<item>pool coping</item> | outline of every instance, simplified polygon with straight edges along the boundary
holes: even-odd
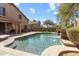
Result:
[[[42,54],[42,56],[59,56],[60,53],[64,51],[75,51],[79,52],[79,49],[73,47],[69,47],[64,45],[56,45],[49,47],[44,50]]]
[[[9,54],[14,55],[24,55],[29,56],[27,55],[31,56],[33,55],[34,56],[39,56],[31,53],[30,53],[19,50],[14,49],[6,47],[5,46],[10,44],[14,42],[16,38],[17,38],[30,35],[38,33],[42,33],[40,32],[28,32],[30,33],[25,33],[21,35],[11,37],[1,42],[0,43],[0,50],[4,51],[3,50],[6,52],[10,53],[8,54],[11,55]],[[5,49],[3,49],[3,48],[4,48]]]
[[[50,33],[48,32],[28,32],[30,33],[25,33],[21,35],[11,37],[7,39],[2,42],[0,42],[0,50],[4,51],[8,53],[10,54],[8,55],[12,55],[23,56],[39,56],[37,55],[32,53],[26,52],[19,50],[14,49],[6,47],[4,46],[9,45],[15,41],[15,39],[21,37],[30,35],[38,33]],[[53,33],[55,32],[50,32]],[[10,50],[10,51],[9,52],[9,50]]]
[[[28,32],[30,33],[25,33],[21,35],[11,37],[7,39],[2,42],[0,42],[0,54],[2,50],[4,52],[2,52],[4,56],[8,55],[9,56],[40,56],[32,53],[30,53],[19,50],[14,49],[6,47],[5,46],[10,44],[14,42],[15,40],[15,38],[17,38],[29,35],[39,33],[50,33],[48,32]],[[78,50],[75,48],[65,46],[61,38],[61,42],[62,44],[61,45],[57,45],[51,46],[47,48],[42,52],[41,56],[58,56],[60,52],[64,51],[65,50],[70,50],[79,51],[79,50]],[[59,37],[58,36],[58,38],[59,38]],[[53,52],[53,53],[52,54],[52,52]]]

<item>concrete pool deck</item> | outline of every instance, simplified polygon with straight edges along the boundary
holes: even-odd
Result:
[[[17,38],[21,37],[26,36],[37,33],[43,33],[41,32],[28,32],[30,33],[26,33],[19,35],[11,37],[1,42],[0,43],[0,55],[7,56],[5,55],[12,56],[39,56],[31,53],[30,53],[18,50],[6,47],[5,46],[10,44],[14,42],[15,40],[15,38]],[[72,50],[79,51],[78,49],[73,47],[74,48],[70,47],[64,46],[64,44],[62,45],[57,45],[49,47],[45,49],[41,56],[58,56],[58,55],[61,51],[68,50]]]
[[[17,38],[29,35],[37,33],[42,33],[40,32],[28,32],[30,33],[25,33],[20,35],[11,37],[1,42],[0,43],[0,55],[5,55],[3,56],[7,55],[18,56],[39,56],[31,53],[25,52],[18,50],[13,49],[11,48],[5,47],[5,46],[10,44],[14,42],[15,40],[15,38]]]
[[[59,56],[60,53],[64,51],[78,51],[79,53],[79,49],[73,47],[69,47],[62,45],[54,45],[54,46],[47,48],[43,51],[42,56]]]
[[[11,37],[1,42],[0,41],[0,46],[4,46],[10,44],[15,41],[15,38],[17,38],[21,37],[26,36],[37,33],[42,33],[40,32],[30,32],[28,33],[23,33],[23,34]]]

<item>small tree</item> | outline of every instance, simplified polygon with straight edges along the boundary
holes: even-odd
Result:
[[[73,17],[75,21],[75,19],[77,15],[77,11],[79,10],[79,4],[77,3],[67,3],[69,4],[64,3],[62,5],[61,3],[59,10],[59,14],[58,14],[61,19],[62,20],[66,23],[64,23],[66,27],[67,26],[69,25],[69,21],[72,20]],[[76,14],[76,15],[75,16],[75,14]]]
[[[55,25],[55,23],[53,21],[49,20],[45,20],[44,23],[44,25],[46,25],[48,29],[48,25],[56,26]]]
[[[34,22],[36,22],[35,18],[33,21]]]

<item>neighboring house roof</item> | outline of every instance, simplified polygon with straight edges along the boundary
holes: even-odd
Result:
[[[7,3],[10,4],[16,8],[28,21],[30,20],[20,11],[18,7],[15,7],[17,6],[12,3]]]
[[[39,22],[29,22],[29,24],[37,24]]]

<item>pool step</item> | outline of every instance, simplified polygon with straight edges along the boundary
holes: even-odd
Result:
[[[15,49],[17,45],[14,43],[8,45],[5,47],[9,47]]]

